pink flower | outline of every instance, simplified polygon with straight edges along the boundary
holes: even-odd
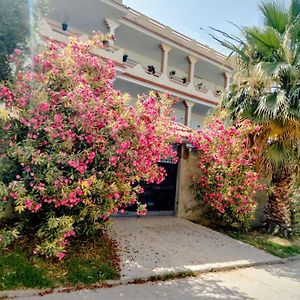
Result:
[[[72,230],[70,231],[69,231],[65,233],[64,233],[63,237],[66,238],[70,237],[71,236],[75,236],[75,232],[76,231]]]
[[[26,207],[26,208],[30,210],[34,202],[32,201],[34,200],[28,199],[26,200],[25,200],[24,204]]]
[[[63,260],[66,254],[65,252],[60,252],[56,254],[56,255],[59,260]]]
[[[23,52],[19,49],[15,49],[14,52],[16,55],[19,55]]]
[[[109,160],[110,162],[113,166],[116,165],[116,164],[118,160],[119,159],[115,156],[112,156],[112,158],[111,156]]]
[[[43,204],[39,203],[37,204],[36,204],[34,208],[32,210],[33,212],[37,212],[42,206],[42,205]]]
[[[48,111],[50,106],[49,103],[45,102],[41,103],[40,103],[38,107],[39,111],[43,112],[47,112]]]
[[[93,151],[91,151],[88,157],[88,161],[91,162],[92,162],[96,155],[97,154]]]

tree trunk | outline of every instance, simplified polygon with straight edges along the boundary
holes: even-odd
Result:
[[[290,175],[285,173],[286,172],[281,172],[281,174],[274,175],[272,179],[272,183],[275,188],[269,198],[267,209],[267,219],[268,231],[273,233],[278,230],[282,236],[287,237],[291,232],[291,212],[290,208],[291,196],[291,185],[292,181]]]

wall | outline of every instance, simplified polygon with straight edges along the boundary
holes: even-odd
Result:
[[[192,110],[191,119],[191,123],[190,127],[193,129],[199,130],[200,129],[204,126],[204,124],[206,117],[205,115],[202,115],[196,112],[193,112],[193,108]],[[196,103],[195,105],[197,105]]]
[[[176,214],[178,217],[183,218],[194,221],[200,220],[205,212],[200,206],[198,202],[194,199],[194,195],[190,192],[190,179],[191,175],[199,174],[199,169],[197,166],[197,156],[191,152],[187,150],[182,146],[180,158],[178,164],[177,188],[176,197],[176,207],[177,205]]]

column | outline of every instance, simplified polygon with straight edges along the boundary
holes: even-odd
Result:
[[[167,75],[168,65],[168,55],[170,51],[172,48],[171,46],[164,43],[161,43],[160,47],[162,52],[161,59],[161,73]]]
[[[227,89],[229,87],[231,78],[231,74],[227,72],[223,72],[224,82],[224,89]]]
[[[109,29],[109,33],[113,35],[115,35],[115,31],[120,25],[119,23],[111,19],[107,18],[106,17],[105,21]]]
[[[184,125],[188,126],[189,128],[191,125],[192,110],[192,106],[193,107],[195,103],[192,102],[187,100],[184,100],[183,103],[185,107],[185,112]]]
[[[194,85],[194,77],[195,69],[195,65],[198,59],[195,57],[191,55],[189,55],[188,57],[187,55],[187,60],[189,64],[188,69],[188,78],[187,78],[189,85],[195,86]]]

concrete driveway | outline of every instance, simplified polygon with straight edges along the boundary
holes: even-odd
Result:
[[[174,217],[151,217],[150,216],[141,218],[127,217],[113,219],[109,235],[117,241],[119,245],[119,252],[121,263],[121,273],[122,279],[127,280],[165,274],[172,272],[197,271],[205,271],[218,268],[242,266],[277,261],[279,259],[263,251],[246,244],[242,243],[222,234],[186,220]]]

